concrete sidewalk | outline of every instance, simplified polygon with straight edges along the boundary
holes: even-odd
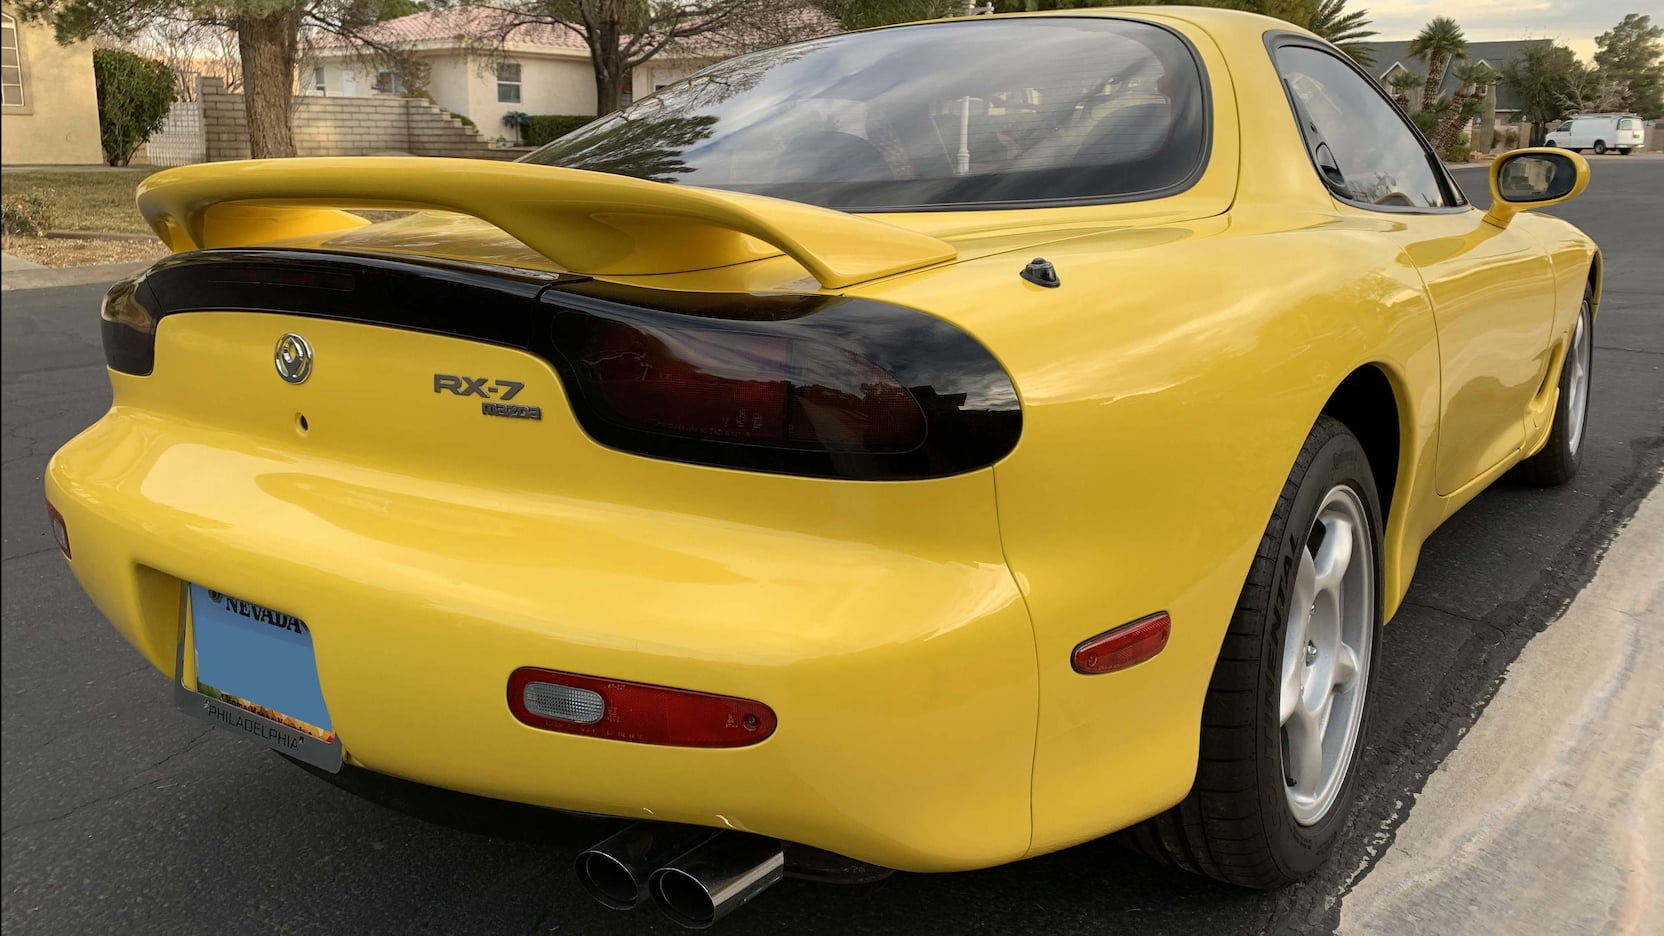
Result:
[[[43,265],[39,264],[8,254],[0,253],[0,273],[11,273],[27,270],[44,269]]]
[[[1634,936],[1664,932],[1664,488],[1654,488],[1610,547],[1594,578],[1557,620],[1525,647],[1483,715],[1427,782],[1383,858],[1342,900],[1339,932],[1345,936],[1404,936],[1423,933],[1460,936],[1512,933]]]

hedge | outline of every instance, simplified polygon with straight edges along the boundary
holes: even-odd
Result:
[[[134,152],[162,127],[176,98],[176,84],[173,72],[162,62],[117,49],[94,49],[93,64],[103,152],[110,166],[127,166]]]
[[[521,136],[527,145],[541,146],[597,119],[593,116],[577,115],[531,115],[529,126],[524,129]]]

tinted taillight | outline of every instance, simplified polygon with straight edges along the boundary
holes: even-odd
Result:
[[[139,277],[116,282],[107,292],[101,307],[101,335],[108,365],[111,369],[135,375],[149,375],[153,368],[157,319],[144,287],[144,277]]]
[[[552,291],[545,299],[562,305],[552,324],[556,361],[581,424],[597,441],[636,454],[751,470],[854,479],[934,478],[987,466],[1010,451],[1021,429],[1016,393],[1005,371],[979,343],[947,322],[914,310],[859,300],[821,300],[786,318],[759,314],[767,303],[731,303],[696,312],[633,308]]]
[[[755,744],[770,736],[778,725],[775,714],[767,705],[747,699],[523,666],[510,675],[507,692],[509,709],[520,722],[544,730],[647,744],[689,747],[729,748]]]

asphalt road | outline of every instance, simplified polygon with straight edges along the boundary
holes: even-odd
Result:
[[[679,932],[650,909],[618,915],[588,901],[571,878],[570,860],[598,834],[595,822],[410,792],[410,804],[436,823],[363,801],[308,775],[277,756],[174,712],[167,685],[104,623],[73,582],[46,532],[40,476],[49,454],[109,404],[95,317],[101,286],[8,292],[0,318],[3,415],[3,707],[3,924],[6,934],[159,933],[633,934]],[[1589,579],[1614,531],[1656,480],[1664,442],[1664,158],[1595,158],[1591,189],[1558,212],[1600,239],[1607,256],[1606,298],[1597,329],[1592,415],[1583,472],[1570,487],[1543,490],[1505,479],[1446,524],[1427,546],[1410,599],[1385,634],[1373,733],[1362,763],[1363,793],[1341,852],[1313,881],[1279,894],[1246,893],[1150,865],[1109,843],[1095,843],[1000,869],[957,875],[897,875],[875,885],[842,887],[787,881],[720,925],[726,934],[987,933],[1199,934],[1331,931],[1350,885],[1387,851],[1427,777],[1482,712],[1508,664]],[[1483,173],[1459,174],[1470,190],[1483,187]]]

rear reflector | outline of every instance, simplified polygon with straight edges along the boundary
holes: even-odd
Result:
[[[752,745],[770,736],[778,725],[774,712],[765,704],[739,698],[522,666],[511,674],[508,684],[508,704],[516,719],[534,728],[638,743],[690,747],[726,748]]]
[[[58,547],[66,559],[72,558],[70,543],[65,520],[59,511],[48,502],[46,506],[54,537]]]
[[[1084,674],[1101,674],[1126,669],[1153,658],[1165,648],[1170,637],[1171,621],[1167,612],[1158,612],[1084,641],[1075,648],[1072,655],[1072,665],[1075,671]]]

